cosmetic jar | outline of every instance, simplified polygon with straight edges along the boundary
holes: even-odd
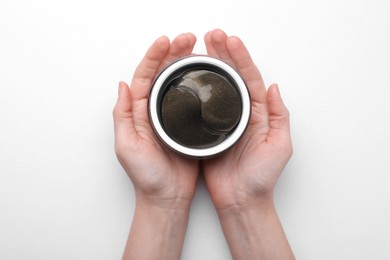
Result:
[[[249,92],[241,76],[230,66],[221,60],[207,56],[199,55],[185,57],[175,61],[165,68],[155,79],[150,92],[148,104],[149,116],[152,127],[159,139],[168,147],[178,153],[195,158],[210,158],[224,152],[235,144],[245,132],[250,118],[251,106]]]

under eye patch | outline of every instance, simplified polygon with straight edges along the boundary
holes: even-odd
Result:
[[[163,97],[161,105],[161,117],[163,124],[169,136],[184,146],[195,148],[204,148],[213,146],[225,140],[237,125],[240,119],[242,107],[240,97],[236,90],[226,78],[214,72],[206,70],[192,70],[171,82],[166,91]]]

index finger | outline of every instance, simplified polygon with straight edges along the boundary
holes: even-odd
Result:
[[[131,86],[133,98],[136,100],[146,98],[149,92],[149,88],[161,64],[169,49],[170,45],[170,41],[166,36],[162,36],[155,41],[149,48],[144,57],[140,63],[135,70]]]
[[[226,46],[229,52],[233,62],[236,68],[246,83],[248,88],[251,95],[251,99],[256,102],[263,104],[267,103],[266,93],[266,89],[260,72],[257,67],[254,63],[247,49],[241,40],[241,39],[235,36],[230,36],[226,42]]]

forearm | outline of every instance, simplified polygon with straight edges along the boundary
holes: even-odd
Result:
[[[170,260],[179,259],[182,251],[183,243],[188,222],[189,213],[188,209],[176,208],[160,207],[156,205],[147,204],[137,201],[137,204],[131,228],[123,257],[123,260],[143,260],[168,259]]]
[[[253,205],[235,206],[220,210],[218,212],[223,230],[233,258],[239,260],[243,259],[248,260],[254,259],[279,260],[286,260],[295,259],[288,242],[276,212],[272,199],[255,202]]]

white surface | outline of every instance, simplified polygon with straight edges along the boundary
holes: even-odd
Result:
[[[134,196],[131,183],[117,162],[113,150],[113,131],[111,114],[116,98],[118,80],[130,80],[135,67],[152,41],[163,33],[171,37],[190,30],[198,36],[197,53],[204,53],[203,34],[208,30],[219,27],[242,38],[248,46],[267,83],[278,82],[291,115],[295,154],[278,183],[276,194],[276,204],[286,232],[297,259],[330,259],[381,260],[390,259],[388,244],[390,240],[390,137],[390,2],[385,0],[347,1],[326,0],[320,1],[195,1],[192,5],[179,1],[98,1],[0,0],[0,259],[120,259],[127,236],[134,207]],[[182,259],[229,259],[230,255],[205,186],[201,179],[193,205]]]

